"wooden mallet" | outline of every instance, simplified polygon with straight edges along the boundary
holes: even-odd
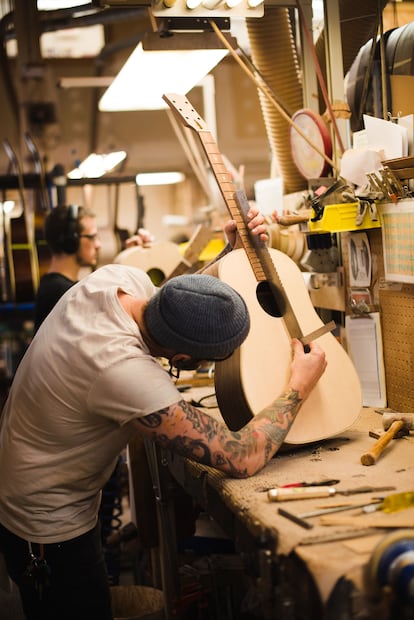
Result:
[[[387,412],[384,412],[382,417],[383,427],[386,432],[390,427],[393,422],[398,420],[402,420],[408,431],[414,430],[414,413]]]
[[[396,419],[392,420],[388,417],[385,421],[383,418],[383,428],[387,423],[387,430],[374,444],[368,452],[364,453],[361,457],[361,463],[367,466],[374,465],[390,441],[397,436],[402,436],[408,434],[413,427],[414,423],[410,426],[410,422],[403,419]],[[392,416],[395,414],[386,414],[388,416]]]

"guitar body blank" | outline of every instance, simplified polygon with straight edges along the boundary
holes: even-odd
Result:
[[[124,250],[115,256],[113,262],[115,263],[137,267],[146,272],[150,277],[155,285],[160,285],[181,262],[182,258],[179,248],[175,243],[166,241],[164,242],[160,241],[155,243],[148,247],[135,246]]]
[[[218,403],[224,419],[232,430],[238,430],[282,393],[287,384],[292,356],[291,349],[291,340],[283,319],[271,316],[264,311],[256,297],[257,282],[245,252],[241,249],[230,253],[218,262],[218,277],[229,284],[241,294],[250,310],[251,327],[248,337],[238,350],[227,360],[215,364],[215,384]],[[305,444],[335,436],[351,426],[359,416],[362,406],[362,396],[359,378],[350,358],[338,340],[330,332],[321,336],[317,342],[325,351],[327,358],[327,368],[311,394],[302,406],[284,444]],[[292,259],[278,250],[269,249],[271,256],[304,336],[324,325],[313,306],[301,272]]]

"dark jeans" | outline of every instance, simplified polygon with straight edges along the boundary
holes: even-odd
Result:
[[[23,576],[30,561],[28,542],[15,535],[0,525],[0,550],[4,554],[9,575],[19,588],[25,614],[28,620],[112,620],[110,592],[105,564],[102,551],[100,527],[99,523],[93,530],[77,538],[60,543],[44,545],[44,557],[50,569],[49,586],[44,587],[41,599],[33,584],[27,584]],[[39,555],[39,544],[32,543],[32,550],[35,555]]]

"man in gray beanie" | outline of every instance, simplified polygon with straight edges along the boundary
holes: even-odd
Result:
[[[199,360],[218,360],[227,358],[243,343],[249,331],[250,321],[246,304],[240,295],[225,283],[210,275],[185,275],[174,278],[166,283],[148,302],[144,311],[144,320],[151,336],[160,344],[173,351],[183,353]]]
[[[137,433],[145,439],[239,478],[251,476],[264,467],[281,446],[303,401],[309,394],[324,371],[326,363],[324,352],[313,342],[307,354],[298,340],[293,341],[291,372],[285,390],[238,432],[233,432],[222,422],[184,400],[159,358],[165,358],[178,369],[195,367],[202,359],[221,360],[229,356],[245,339],[249,330],[249,317],[245,302],[230,286],[209,275],[189,275],[173,278],[158,291],[144,271],[124,265],[105,265],[71,287],[56,304],[37,332],[18,368],[0,420],[0,549],[4,554],[9,575],[19,587],[26,617],[30,619],[56,620],[89,619],[112,620],[110,592],[105,570],[97,518],[101,490],[111,474],[119,454]],[[247,220],[254,235],[264,235],[263,217],[252,206]],[[232,221],[225,229],[229,240],[235,241],[235,225]]]

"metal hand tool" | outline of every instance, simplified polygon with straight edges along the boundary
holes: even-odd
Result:
[[[298,519],[305,519],[318,516],[321,516],[333,513],[355,509],[373,505],[378,504],[382,504],[384,498],[379,498],[369,502],[365,502],[360,504],[356,504],[344,506],[335,507],[310,511],[297,515]]]
[[[388,486],[377,487],[371,486],[363,486],[350,489],[341,490],[334,487],[327,487],[323,488],[319,486],[309,487],[295,487],[270,489],[268,492],[268,497],[269,501],[278,501],[299,500],[303,499],[329,497],[337,494],[344,495],[348,495],[364,493],[380,492],[394,490],[396,487]]]

